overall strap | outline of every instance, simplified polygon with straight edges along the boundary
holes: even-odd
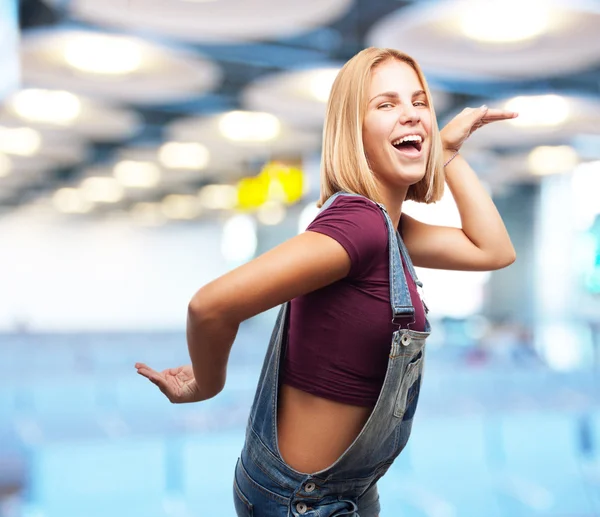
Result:
[[[417,286],[422,288],[423,286],[422,282],[419,281],[411,259],[408,253],[408,251],[399,233],[396,229],[396,233],[399,244],[401,254],[404,261],[414,281]]]

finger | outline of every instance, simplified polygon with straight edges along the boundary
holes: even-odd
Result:
[[[501,110],[495,109],[497,110],[488,110],[483,118],[484,120],[488,120],[492,121],[497,120],[501,120],[514,118],[518,116],[518,113],[516,112],[505,110]]]
[[[481,112],[485,112],[488,109],[486,105],[482,105],[480,108],[467,107],[463,109],[463,113],[468,114],[477,114]]]
[[[141,367],[137,367],[137,373],[144,375],[147,375],[145,376],[152,374],[153,370],[150,368],[146,366],[139,366]]]
[[[515,114],[510,114],[512,115],[507,115],[490,117],[486,117],[482,119],[486,123],[512,119],[517,117],[519,115]]]
[[[516,114],[518,113],[510,110],[496,109],[488,109],[486,113],[486,116],[512,116]]]
[[[152,382],[154,382],[156,381],[156,377],[149,373],[150,372],[142,371],[138,371],[137,373],[141,376],[147,379]]]
[[[147,367],[137,367],[137,373],[146,377],[147,377],[152,374],[151,373],[150,369]]]
[[[149,376],[156,375],[161,375],[160,373],[148,366],[143,363],[136,363],[136,368],[140,374],[141,374],[147,377]]]
[[[484,105],[479,108],[468,108],[469,110],[467,114],[471,120],[471,127],[476,126],[480,123],[484,116],[485,117],[488,110],[487,106]]]
[[[151,374],[145,371],[138,370],[138,375],[142,375],[141,376],[146,378],[150,380],[151,380]]]
[[[164,380],[162,376],[157,372],[149,368],[140,368],[137,373],[147,378],[152,381],[153,380]]]
[[[497,122],[509,120],[515,117],[504,117],[504,118],[484,119],[482,120],[480,125],[479,127],[489,124]]]
[[[136,363],[136,368],[139,370],[137,371],[142,370],[152,373],[158,374],[158,372],[150,367],[142,363]]]

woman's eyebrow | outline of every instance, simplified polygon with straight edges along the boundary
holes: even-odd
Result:
[[[377,95],[370,100],[369,103],[378,98],[381,97],[396,99],[398,99],[399,95],[395,92],[391,91],[387,91],[389,92],[384,92]],[[423,90],[418,90],[414,92],[413,92],[412,96],[413,98],[419,96],[424,95],[427,93]]]
[[[387,92],[381,93],[372,98],[369,102],[371,102],[376,99],[380,97],[390,98],[394,98],[396,99],[399,97],[397,93],[395,92],[389,91]]]

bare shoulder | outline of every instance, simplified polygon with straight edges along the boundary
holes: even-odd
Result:
[[[333,283],[347,276],[351,266],[351,260],[343,246],[334,239],[326,235],[311,231],[307,231],[288,240],[251,261],[233,270],[202,287],[194,296],[189,308],[202,317],[211,317],[225,318],[237,323],[294,298]]]

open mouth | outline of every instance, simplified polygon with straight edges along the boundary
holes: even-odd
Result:
[[[423,144],[423,138],[419,135],[408,135],[392,142],[391,143],[396,150],[399,154],[406,158],[412,159],[416,159],[420,158],[422,154],[421,152]]]
[[[393,147],[400,151],[414,153],[415,149],[419,153],[422,148],[422,138],[417,135],[409,135],[411,136],[404,137],[393,142],[392,143]]]

